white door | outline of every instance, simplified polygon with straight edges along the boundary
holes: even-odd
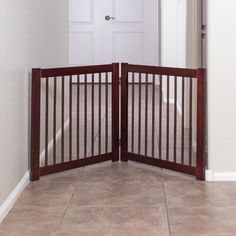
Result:
[[[158,21],[157,17],[158,7],[157,0],[70,0],[70,8],[69,19],[70,23],[69,42],[69,61],[71,65],[81,65],[100,64],[116,62],[125,62],[139,64],[157,65],[158,53]]]

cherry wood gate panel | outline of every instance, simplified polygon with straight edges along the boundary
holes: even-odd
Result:
[[[122,68],[121,107],[121,158],[123,162],[129,160],[152,165],[196,176],[197,179],[204,180],[204,172],[205,120],[205,83],[204,70],[158,67],[134,65],[123,63]]]
[[[31,123],[31,181],[38,180],[41,176],[109,160],[115,161],[119,161],[119,63],[106,65],[45,69],[33,69],[32,74],[32,100]]]

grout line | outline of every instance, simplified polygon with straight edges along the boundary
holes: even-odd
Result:
[[[171,236],[170,224],[169,219],[169,214],[168,210],[166,196],[165,185],[164,181],[165,183],[164,179],[163,170],[161,167],[162,182],[164,196],[165,204],[166,211],[166,215],[168,226],[169,236]]]
[[[58,233],[62,225],[64,219],[69,207],[69,205],[74,195],[79,184],[79,180],[83,174],[84,170],[85,167],[82,167],[81,173],[78,177],[78,179],[74,190],[68,202],[64,213],[62,217],[57,230]]]

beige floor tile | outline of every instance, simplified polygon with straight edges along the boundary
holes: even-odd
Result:
[[[125,182],[103,183],[95,183],[79,184],[74,194],[70,203],[70,206],[131,206],[135,207],[146,206],[161,206],[165,207],[165,202],[162,184],[158,183],[152,183],[140,181]]]
[[[181,174],[177,172],[169,170],[163,169],[162,168],[163,180],[165,182],[184,182],[193,183],[198,182],[194,176],[192,176],[185,174]]]
[[[14,207],[0,226],[0,235],[3,236],[43,236],[50,235],[57,230],[60,224],[63,215],[65,211],[65,208],[57,208],[53,207],[53,208],[49,207],[45,208],[39,207]]]
[[[231,235],[235,234],[236,230],[236,208],[218,207],[192,207],[188,208],[184,207],[173,207],[168,208],[168,212],[170,227],[171,234],[176,235],[219,235]]]
[[[31,182],[21,195],[15,205],[20,207],[24,206],[57,207],[66,207],[66,206],[69,202],[75,189],[77,184],[75,183],[69,183],[46,181],[39,182],[41,181],[33,183],[32,184]]]
[[[91,166],[85,167],[85,168],[82,175],[80,179],[83,183],[109,182],[125,182],[123,181],[130,182],[140,180],[140,181],[149,182],[158,182],[160,183],[162,179],[161,173],[161,169],[152,167],[150,166],[137,164],[135,163],[130,164],[126,163],[117,163],[105,162],[107,163],[103,163]]]
[[[82,207],[78,208],[70,208],[67,212],[65,216],[59,231],[62,235],[66,235],[66,231],[70,235],[76,235],[76,233],[83,235],[93,235],[93,233],[101,233],[99,235],[138,235],[151,235],[168,235],[168,227],[165,209],[163,208],[130,208],[132,207],[124,208],[101,208]]]
[[[58,173],[46,176],[41,177],[40,179],[40,183],[48,182],[49,183],[77,183],[79,180],[83,172],[84,168],[77,168],[75,169],[74,169]]]
[[[166,182],[165,185],[166,197],[167,203],[169,207],[227,207],[236,207],[236,182],[231,182],[233,183],[228,182],[224,183],[216,182],[199,182],[197,181],[193,183],[181,182]]]

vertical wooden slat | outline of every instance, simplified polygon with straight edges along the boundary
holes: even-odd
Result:
[[[192,111],[193,95],[193,87],[192,78],[190,78],[189,85],[189,165],[192,165]]]
[[[105,151],[107,154],[108,150],[108,73],[106,73],[105,90]]]
[[[85,74],[84,79],[84,83],[85,81],[84,86],[84,157],[87,157],[87,74]]]
[[[53,165],[57,164],[56,163],[56,128],[57,108],[56,104],[57,102],[57,77],[54,77],[54,89],[53,94],[54,92],[53,107]]]
[[[148,139],[147,141],[148,137],[148,74],[146,74],[145,83],[146,81],[145,86],[145,156],[147,156],[147,151]]]
[[[70,76],[69,81],[69,159],[71,162],[72,158],[72,76]]]
[[[45,94],[46,92],[45,107],[45,166],[48,166],[48,124],[49,102],[49,80],[47,76],[46,81],[46,89]]]
[[[135,110],[134,109],[135,93],[135,75],[136,74],[132,73],[132,107],[131,122],[131,151],[133,154],[134,150],[134,119],[135,113],[134,115]]]
[[[31,101],[32,99],[31,106],[31,164],[30,162],[31,170],[30,177],[31,181],[35,181],[39,180],[40,174],[40,164],[39,160],[40,156],[40,109],[41,89],[41,69],[33,69],[32,72],[32,94]]]
[[[176,76],[175,75],[174,82],[174,163],[176,163],[177,159],[176,160],[177,148],[177,92],[178,80]]]
[[[159,100],[159,159],[162,159],[162,86],[163,88],[162,81],[162,75],[160,75],[160,85]]]
[[[100,156],[101,152],[101,73],[99,73],[99,90],[98,94],[99,92],[98,97],[99,95],[98,101],[99,105],[98,120],[98,153]]]
[[[166,109],[167,114],[166,123],[166,160],[169,161],[169,119],[170,121],[169,115],[170,105],[169,107],[170,103],[169,105],[170,101],[170,78],[171,77],[167,76],[167,102],[166,106],[168,107],[166,107],[167,111]]]
[[[155,74],[153,74],[152,92],[152,157],[154,157],[155,143],[155,96],[156,98],[155,93]]]
[[[142,87],[142,80],[141,76],[142,77],[141,73],[139,73],[139,97],[138,112],[138,154],[142,153],[141,152],[141,101],[142,93],[141,95],[142,90],[141,85]]]
[[[114,63],[113,65],[112,74],[112,156],[112,161],[114,162],[119,161],[119,65],[118,63]]]
[[[92,85],[91,91],[92,89],[91,93],[92,91],[92,101],[91,108],[92,112],[91,110],[92,118],[92,122],[91,126],[92,124],[91,131],[91,155],[94,156],[94,74],[92,74],[92,83],[91,87]]]
[[[77,159],[81,158],[80,157],[80,75],[77,75],[77,149],[76,147],[77,151]]]
[[[65,95],[64,91],[65,85],[65,77],[63,76],[61,80],[61,162],[64,163],[64,106],[65,108],[64,103],[64,99]]]
[[[184,164],[184,150],[185,146],[184,141],[185,134],[184,133],[185,129],[184,125],[185,113],[185,79],[186,78],[182,77],[182,116],[181,131],[182,129],[181,134],[181,164]]]
[[[206,91],[205,72],[202,68],[197,71],[197,78],[198,82],[197,89],[197,159],[196,174],[196,178],[199,180],[204,180],[205,178],[205,174],[204,176],[205,170],[204,156],[205,152],[205,131],[206,125],[205,121],[206,117],[206,103],[205,105],[206,99]]]
[[[124,63],[122,63],[122,71],[121,98],[121,143],[121,159],[124,163],[125,162],[129,159],[127,159],[128,145],[128,64]]]

